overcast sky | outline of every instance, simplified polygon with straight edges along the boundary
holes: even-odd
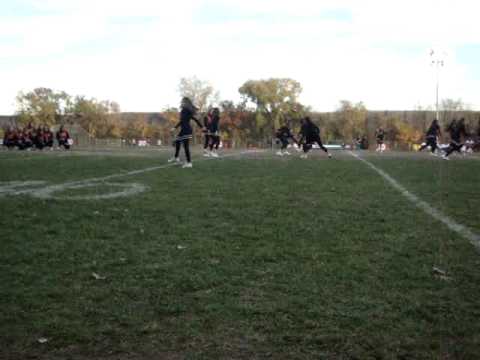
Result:
[[[289,77],[298,81],[304,86],[301,101],[319,111],[334,111],[340,100],[363,101],[369,109],[413,109],[417,106],[433,106],[435,101],[435,69],[431,66],[430,49],[434,48],[446,61],[441,73],[440,94],[442,98],[461,98],[474,109],[480,109],[480,26],[478,22],[479,7],[474,0],[405,0],[399,1],[377,0],[288,0],[170,0],[0,0],[0,114],[12,114],[15,110],[15,96],[20,90],[27,91],[37,87],[48,87],[72,94],[118,101],[123,111],[159,111],[168,105],[177,106],[179,102],[178,86],[180,77],[195,76],[212,84],[220,93],[222,99],[239,100],[238,88],[247,80],[274,77]]]

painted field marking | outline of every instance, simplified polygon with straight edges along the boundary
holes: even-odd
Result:
[[[364,163],[384,178],[391,185],[416,206],[432,217],[441,222],[451,230],[457,233],[467,240],[480,252],[480,236],[465,226],[457,222],[415,195],[408,190],[391,176],[368,161],[353,152],[349,151],[352,156]]]
[[[162,169],[178,166],[177,162],[162,165],[110,175],[102,177],[67,182],[59,184],[45,186],[45,181],[24,181],[26,182],[15,181],[4,183],[0,183],[0,196],[11,195],[28,195],[42,199],[86,200],[92,200],[111,199],[119,197],[131,196],[146,191],[148,186],[138,183],[118,183],[110,182],[110,180],[137,175]],[[121,188],[121,191],[102,194],[67,196],[55,196],[55,193],[62,192],[68,190],[76,190],[86,188],[91,188],[100,185]],[[243,151],[243,152],[228,154],[224,155],[218,159],[229,157],[240,156],[247,154],[253,154],[260,151]],[[214,158],[202,159],[197,161],[202,161],[213,160]]]

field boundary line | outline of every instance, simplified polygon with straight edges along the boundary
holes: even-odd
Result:
[[[351,151],[348,152],[357,159],[365,164],[385,179],[390,185],[401,193],[405,197],[416,206],[435,219],[441,222],[451,230],[460,235],[471,243],[475,247],[477,251],[480,251],[480,236],[476,234],[466,226],[459,223],[432,206],[428,203],[409,191],[389,174],[377,167],[367,160],[361,157],[357,154]]]

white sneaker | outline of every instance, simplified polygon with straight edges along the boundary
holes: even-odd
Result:
[[[288,151],[284,151],[283,155],[291,155]]]
[[[185,163],[182,167],[183,168],[192,168],[193,166],[194,165],[190,162]]]
[[[282,151],[278,151],[277,150],[276,155],[280,156],[284,156],[283,155]]]
[[[308,155],[307,154],[304,154],[300,155],[300,158],[305,159],[309,158],[308,157]]]
[[[330,153],[328,153],[328,158],[332,158],[332,154]]]
[[[218,153],[217,153],[213,151],[210,153],[210,156],[217,158],[219,157]]]
[[[444,155],[441,157],[445,160],[449,160],[449,158],[445,155]]]
[[[170,158],[168,161],[168,163],[172,163],[174,162],[178,164],[180,164],[181,163],[180,158],[178,158],[172,157],[174,158]]]
[[[204,157],[208,157],[212,156],[212,153],[207,150],[204,150],[204,154],[203,155]]]

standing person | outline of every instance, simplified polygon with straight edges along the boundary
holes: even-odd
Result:
[[[430,146],[432,156],[433,155],[435,155],[435,152],[438,147],[437,142],[440,135],[441,137],[441,130],[437,119],[434,119],[426,133],[426,143],[420,147],[419,151],[421,151]]]
[[[449,146],[446,151],[446,152],[443,156],[444,160],[449,160],[448,156],[455,151],[461,153],[461,150],[464,144],[463,145],[462,139],[465,139],[468,135],[464,122],[464,118],[462,118],[457,122],[455,118],[448,126],[446,130],[450,135],[451,140]]]
[[[290,154],[287,150],[287,148],[289,144],[289,139],[290,139],[294,140],[292,141],[298,144],[298,141],[296,140],[287,124],[278,129],[276,133],[276,136],[278,140],[279,140],[281,144],[281,148],[276,154],[280,156],[286,155],[290,155]]]
[[[322,150],[327,154],[330,159],[331,155],[328,151],[324,146],[320,138],[320,131],[318,127],[312,122],[311,118],[307,116],[301,121],[302,125],[300,133],[300,139],[301,139],[299,143],[303,144],[303,153],[300,158],[308,158],[308,153],[311,149],[313,144],[317,143]]]
[[[376,151],[379,152],[383,152],[385,149],[384,138],[385,140],[385,132],[382,127],[379,127],[375,132],[376,142],[377,140],[377,146]]]
[[[209,142],[210,155],[213,157],[219,157],[218,153],[218,149],[220,142],[219,128],[220,118],[220,112],[219,108],[213,108],[211,122],[209,123],[209,127],[207,130],[210,135],[210,144]]]
[[[193,119],[197,123],[199,127],[203,129],[202,125],[195,116],[197,110],[190,99],[186,97],[184,97],[181,102],[181,110],[179,116],[179,120],[178,124],[174,127],[174,131],[180,127],[180,131],[175,140],[175,156],[167,161],[172,162],[180,163],[179,155],[181,146],[183,144],[184,149],[187,161],[183,166],[183,168],[192,168],[191,156],[189,146],[190,139],[192,138],[193,131],[190,122]]]
[[[64,125],[61,125],[56,135],[56,136],[58,143],[59,148],[63,146],[65,150],[69,150],[70,149],[70,145],[69,141],[70,139],[70,135],[68,131],[64,128]]]
[[[205,144],[204,142],[204,156],[209,157],[217,157],[219,156],[217,152],[220,141],[219,130],[220,114],[220,110],[217,108],[212,108],[204,119]]]
[[[205,139],[204,142],[204,146],[203,148],[205,157],[210,157],[211,155],[209,148],[211,140],[211,137],[209,129],[213,120],[213,109],[209,109],[208,113],[206,115],[203,120],[204,124],[204,131],[203,129]]]

